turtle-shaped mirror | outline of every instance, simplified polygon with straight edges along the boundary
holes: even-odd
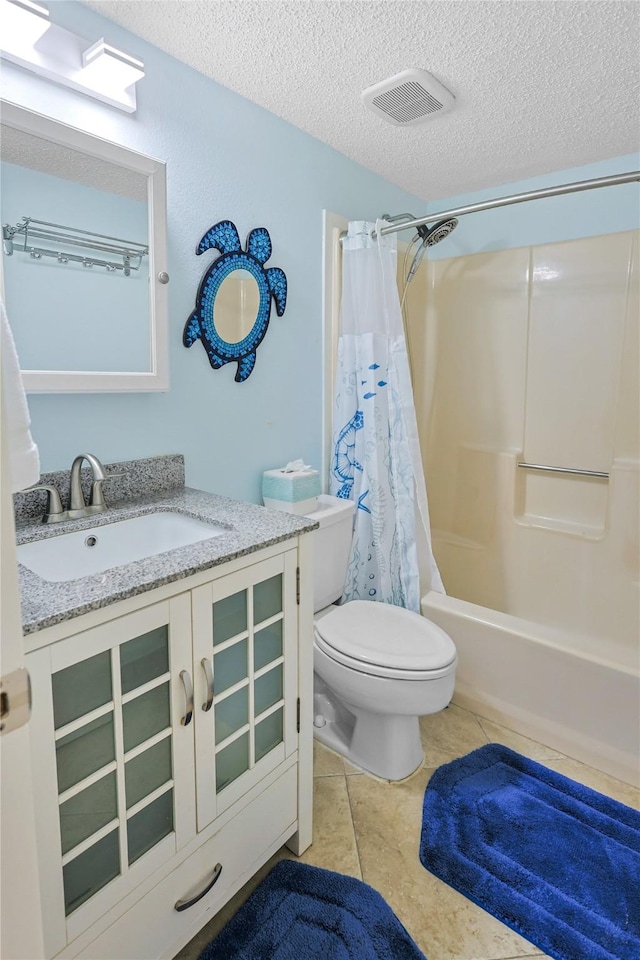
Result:
[[[183,346],[189,347],[200,338],[212,368],[217,369],[234,360],[238,365],[234,381],[241,382],[247,379],[255,366],[257,349],[266,334],[270,320],[271,298],[275,300],[277,316],[282,316],[286,308],[287,280],[283,271],[276,267],[265,269],[264,265],[272,254],[272,245],[267,228],[255,228],[249,234],[244,252],[237,229],[231,221],[226,220],[213,225],[201,239],[195,252],[198,256],[209,249],[217,249],[221,254],[206,270],[199,285],[194,312],[188,318],[183,335]]]

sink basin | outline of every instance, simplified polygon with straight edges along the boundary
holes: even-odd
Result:
[[[208,523],[173,512],[158,512],[23,544],[17,547],[17,560],[40,577],[51,582],[69,581],[97,574],[115,567],[228,533],[228,528],[212,523]]]

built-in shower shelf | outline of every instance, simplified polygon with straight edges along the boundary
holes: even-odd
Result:
[[[603,539],[607,530],[610,488],[608,472],[570,468],[555,468],[551,469],[523,457],[519,462],[515,477],[515,519],[518,524],[594,542]]]
[[[604,527],[592,526],[577,522],[550,517],[543,517],[531,514],[523,514],[515,518],[515,522],[521,526],[531,527],[553,532],[561,533],[587,540],[603,540],[606,531]]]

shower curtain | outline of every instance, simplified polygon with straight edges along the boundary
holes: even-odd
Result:
[[[372,223],[360,221],[350,222],[347,236],[343,240],[343,281],[333,426],[333,454],[329,492],[339,497],[356,501],[353,538],[343,600],[373,600],[396,604],[419,613],[421,590],[418,553],[420,549],[423,580],[422,588],[445,592],[432,551],[426,488],[422,466],[408,360],[396,280],[396,236],[380,236],[384,222]],[[375,228],[378,240],[370,236]]]

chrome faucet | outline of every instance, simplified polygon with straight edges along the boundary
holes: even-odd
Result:
[[[107,475],[102,464],[98,458],[91,454],[86,453],[78,456],[73,461],[70,474],[70,498],[68,510],[63,510],[59,493],[56,488],[50,485],[42,484],[34,485],[26,490],[45,490],[48,494],[47,508],[42,518],[43,523],[53,523],[65,520],[84,518],[104,512],[107,508],[104,498],[102,486],[106,480],[124,476],[124,473],[112,473]],[[90,497],[88,506],[85,502],[81,484],[81,467],[84,460],[88,461],[93,473]]]
[[[74,519],[89,516],[103,512],[107,509],[102,489],[102,485],[105,480],[124,474],[113,474],[107,475],[102,464],[98,458],[91,454],[86,453],[77,456],[72,463],[70,478],[70,500],[68,514],[68,519]],[[85,459],[91,467],[93,475],[89,505],[85,504],[84,496],[81,485],[81,465]]]

